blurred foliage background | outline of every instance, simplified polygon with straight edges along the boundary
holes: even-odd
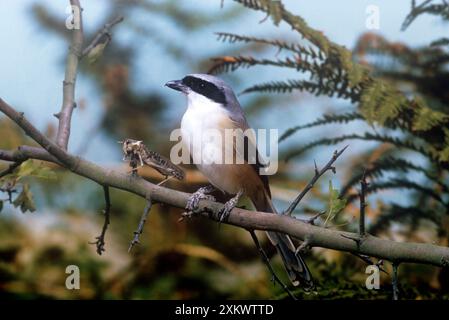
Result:
[[[297,213],[301,217],[325,210],[320,225],[330,216],[329,228],[356,230],[358,212],[357,193],[359,180],[365,170],[370,182],[368,216],[370,233],[399,241],[429,242],[447,246],[449,225],[448,164],[448,38],[429,39],[427,46],[415,47],[390,40],[379,33],[365,32],[354,45],[353,59],[345,60],[347,49],[336,47],[329,51],[314,42],[327,44],[321,33],[301,38],[295,28],[279,29],[278,24],[288,24],[280,13],[286,8],[262,0],[227,2],[221,10],[201,11],[175,0],[155,1],[147,0],[135,1],[115,0],[109,2],[101,21],[84,31],[87,42],[103,24],[122,14],[126,20],[112,31],[112,40],[98,60],[81,62],[80,78],[99,93],[98,104],[87,100],[78,86],[78,112],[90,122],[78,145],[69,149],[80,155],[88,154],[97,135],[118,151],[107,165],[120,170],[128,170],[120,161],[120,148],[114,142],[126,138],[140,139],[156,151],[168,155],[172,144],[167,142],[168,133],[178,126],[181,112],[169,107],[171,103],[159,77],[154,75],[159,85],[149,89],[136,78],[140,69],[162,70],[173,65],[190,72],[233,72],[225,76],[232,85],[246,83],[241,100],[253,126],[283,128],[280,171],[271,181],[276,206],[284,208],[313,175],[313,159],[326,159],[349,139],[351,147],[337,164],[337,176],[325,176],[302,203]],[[118,190],[111,190],[111,223],[106,238],[106,252],[99,257],[90,243],[100,232],[104,205],[102,189],[95,184],[41,161],[28,161],[0,181],[3,192],[0,205],[0,298],[105,299],[286,298],[281,288],[274,285],[248,234],[243,230],[201,219],[178,222],[181,210],[155,204],[145,227],[140,244],[129,254],[127,249],[145,204],[143,199]],[[386,262],[380,290],[366,290],[365,262],[352,255],[314,247],[305,257],[317,283],[317,291],[310,294],[297,289],[296,294],[305,299],[391,299],[391,267]],[[449,299],[449,270],[417,265],[401,265],[399,274],[401,299]],[[65,16],[38,2],[28,5],[32,18],[46,36],[69,41],[70,33],[64,28]],[[438,1],[426,1],[402,18],[404,31],[422,15],[430,14],[446,23],[449,5]],[[0,149],[12,149],[30,141],[8,120],[0,117]],[[220,31],[237,24],[241,34],[219,34],[217,41],[225,41],[224,50],[217,51],[201,40],[203,30]],[[194,168],[188,166],[186,182],[168,182],[169,187],[191,192],[207,182]],[[81,290],[68,291],[65,287],[65,267],[70,264],[79,265],[81,272]],[[291,109],[315,97],[330,97],[317,105],[308,123]],[[134,63],[150,44],[165,56],[164,67],[155,59],[145,66]],[[280,259],[261,233],[263,244],[278,274],[286,281]],[[269,18],[263,24],[243,25],[247,16],[262,8]],[[333,212],[331,202],[335,190],[346,203],[344,210]],[[161,178],[152,170],[141,169],[139,174],[157,183]],[[288,122],[279,125],[270,121],[272,113],[283,113]],[[314,130],[303,143],[297,144],[297,131]],[[249,36],[244,33],[263,27],[270,35]],[[55,120],[45,124],[47,136],[55,136]],[[253,85],[258,74],[268,75],[267,82]],[[200,44],[188,44],[194,37]],[[98,117],[88,116],[100,109]],[[362,140],[354,148],[353,140]],[[66,52],[60,52],[61,63]]]

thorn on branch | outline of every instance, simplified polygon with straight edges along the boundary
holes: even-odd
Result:
[[[136,231],[134,231],[134,236],[132,240],[128,249],[128,252],[132,252],[131,251],[134,246],[135,245],[140,243],[139,238],[143,231],[144,226],[152,206],[152,202],[150,196],[147,196],[147,203],[144,210],[139,223],[138,227]]]
[[[105,202],[104,217],[104,222],[101,233],[97,238],[96,236],[96,241],[88,243],[96,245],[96,250],[99,255],[103,255],[102,254],[105,250],[105,236],[108,226],[110,223],[110,211],[111,205],[109,191],[109,187],[107,186],[103,186]]]
[[[321,211],[323,212],[320,212],[316,214],[310,218],[306,219],[300,219],[300,221],[301,221],[308,224],[313,225],[315,225],[315,222],[318,218],[326,213],[326,211]]]
[[[257,248],[258,249],[262,259],[268,268],[272,276],[273,281],[278,283],[281,286],[291,299],[296,300],[298,300],[297,299],[284,283],[283,283],[277,275],[272,267],[268,257],[265,252],[261,246],[257,237],[254,230],[248,230]]]
[[[375,263],[371,260],[369,256],[352,252],[351,254],[359,258],[369,265],[376,265],[379,269],[380,271],[386,273],[384,274],[388,274],[388,272],[382,267],[383,265],[383,260],[381,259],[379,260]]]
[[[345,234],[341,234],[342,237],[353,241],[356,243],[358,250],[360,249],[360,246],[364,239],[364,237],[359,237],[361,236],[357,234],[356,236],[350,236]]]
[[[322,175],[330,169],[335,175],[337,169],[333,165],[336,160],[340,157],[343,152],[347,149],[348,145],[339,151],[335,151],[332,157],[326,165],[319,171],[315,162],[315,172],[314,176],[306,186],[296,198],[288,208],[282,213],[286,215],[291,215],[299,203],[302,199],[313,186]]]

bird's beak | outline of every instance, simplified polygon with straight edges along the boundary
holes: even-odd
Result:
[[[172,80],[174,81],[169,81],[164,85],[170,88],[178,91],[185,92],[186,90],[186,86],[183,84],[181,80]]]

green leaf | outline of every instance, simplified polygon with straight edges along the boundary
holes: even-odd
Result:
[[[24,183],[22,191],[18,196],[13,202],[14,207],[20,207],[21,211],[24,213],[27,211],[34,212],[36,209],[31,191],[29,189],[29,185]]]
[[[331,220],[340,212],[345,208],[346,204],[346,199],[340,199],[339,197],[339,193],[338,189],[334,189],[331,180],[329,180],[329,193],[328,208],[328,212],[324,225],[326,226],[327,222]]]
[[[49,179],[53,180],[57,179],[57,177],[54,171],[47,167],[43,166],[41,162],[39,162],[31,160],[28,160],[21,164],[17,173],[18,181],[22,178],[28,177],[30,176],[43,179]]]

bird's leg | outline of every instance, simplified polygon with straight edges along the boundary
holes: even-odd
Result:
[[[226,220],[229,216],[230,212],[234,209],[234,207],[238,204],[239,200],[243,194],[243,189],[240,189],[236,195],[224,204],[224,205],[223,209],[220,210],[219,215],[219,221],[222,222]]]
[[[190,196],[187,202],[185,209],[190,213],[194,212],[198,207],[199,201],[203,199],[212,201],[216,201],[214,197],[210,195],[207,194],[215,191],[215,187],[211,185],[207,185],[209,186],[202,187]]]

